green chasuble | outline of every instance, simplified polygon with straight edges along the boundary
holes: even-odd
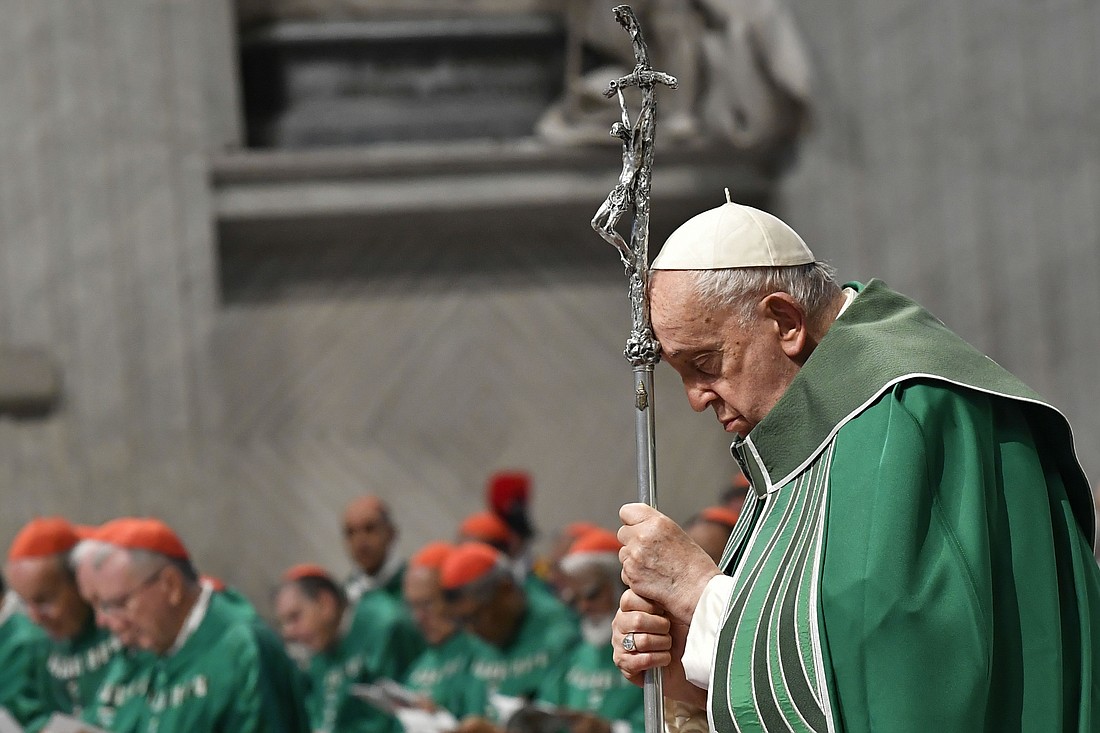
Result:
[[[614,651],[610,643],[594,644],[582,641],[569,657],[558,675],[551,676],[539,691],[538,699],[558,707],[593,714],[612,724],[614,733],[644,733],[644,710],[642,689],[627,681],[614,662]]]
[[[426,645],[423,638],[403,604],[395,600],[381,589],[365,592],[354,605],[353,627],[350,633],[357,636],[362,650],[368,654],[369,667],[379,676],[395,680],[403,679],[412,661],[422,652]]]
[[[316,733],[390,733],[398,729],[396,718],[351,693],[351,685],[375,682],[383,676],[378,673],[379,656],[378,641],[372,634],[363,631],[363,624],[371,619],[356,613],[351,625],[332,648],[311,657],[308,672],[309,679],[307,705],[312,730]]]
[[[94,702],[83,710],[81,719],[98,727],[121,733],[134,733],[139,729],[143,707],[133,698],[145,696],[148,692],[151,674],[157,663],[157,655],[143,650],[123,648],[110,661]]]
[[[121,645],[108,630],[96,626],[93,613],[89,610],[88,617],[82,630],[73,638],[60,641],[51,640],[45,667],[39,671],[39,682],[43,702],[49,710],[79,717],[84,709],[94,703],[97,692],[111,660],[120,651]]]
[[[243,619],[238,603],[205,589],[195,610],[197,624],[189,634],[185,628],[179,648],[162,656],[134,654],[129,667],[119,663],[111,667],[111,677],[106,680],[97,720],[108,722],[111,729],[123,733],[309,733],[301,673],[286,655],[280,642],[273,632],[259,621]]]
[[[49,712],[44,706],[35,671],[44,665],[50,644],[48,636],[18,609],[14,595],[8,594],[1,598],[0,609],[0,708],[6,709],[20,725],[38,727],[44,724]]]
[[[495,694],[531,701],[535,698],[540,687],[547,677],[557,673],[557,669],[575,646],[580,642],[580,635],[575,616],[561,606],[529,598],[527,608],[512,639],[502,647],[486,644],[484,650],[475,657],[471,670],[473,677],[486,686],[490,698]],[[491,720],[496,716],[490,707],[485,713]]]
[[[413,663],[406,676],[405,683],[410,689],[428,696],[440,707],[449,711],[459,720],[470,715],[483,715],[487,704],[487,691],[483,682],[473,678],[470,673],[472,663],[476,655],[493,654],[487,644],[472,634],[462,631],[458,631],[436,646],[428,646]]]
[[[918,305],[872,280],[839,317],[770,413],[733,451],[754,485],[721,564],[734,588],[719,632],[710,688],[711,725],[718,731],[1025,732],[1100,731],[1100,573],[1090,550],[1095,520],[1089,488],[1074,455],[1066,419],[1013,376],[961,340]]]

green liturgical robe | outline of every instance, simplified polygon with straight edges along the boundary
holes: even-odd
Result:
[[[382,677],[377,670],[380,654],[376,645],[379,640],[363,631],[363,624],[371,620],[357,612],[348,630],[331,649],[313,655],[310,660],[307,704],[312,730],[316,733],[391,733],[399,728],[394,717],[353,694],[352,685],[373,683]]]
[[[484,684],[471,676],[470,671],[475,655],[493,652],[486,648],[486,643],[469,633],[458,631],[436,646],[428,646],[413,663],[408,672],[405,681],[406,687],[429,697],[435,704],[451,713],[460,720],[469,715],[483,715],[487,703],[487,692]]]
[[[628,682],[614,662],[613,649],[609,643],[597,644],[582,642],[571,654],[558,675],[550,677],[539,692],[539,700],[560,708],[591,713],[610,723],[614,733],[644,733],[644,710],[642,689]]]
[[[476,657],[471,668],[473,677],[486,686],[490,700],[494,694],[530,701],[534,700],[542,683],[550,676],[558,673],[558,668],[581,639],[575,616],[560,605],[538,601],[529,597],[528,606],[512,639],[502,647],[485,644],[485,650]],[[495,713],[491,707],[484,712],[491,719],[495,719]]]
[[[352,633],[360,638],[361,649],[368,654],[368,666],[379,676],[394,680],[402,679],[410,665],[426,646],[422,636],[402,603],[395,600],[389,593],[376,589],[363,594],[355,604],[353,610],[354,616]]]
[[[1096,731],[1100,729],[1100,577],[1091,549],[1095,518],[1089,488],[1074,455],[1069,427],[1063,417],[1021,382],[957,337],[916,304],[872,280],[841,314],[771,412],[734,450],[753,486],[722,563],[732,591],[717,637],[710,689],[710,723],[718,731],[970,732]]]
[[[0,708],[7,710],[20,725],[39,727],[44,724],[48,713],[42,700],[35,670],[43,668],[50,645],[48,636],[35,624],[17,609],[17,604],[13,595],[0,596],[0,692]]]
[[[122,733],[310,733],[304,702],[304,687],[300,672],[286,655],[279,638],[261,622],[244,618],[235,600],[207,590],[203,592],[192,616],[198,624],[183,630],[178,648],[160,657],[136,652],[129,659],[130,664],[115,663],[104,683],[97,709],[97,724],[108,723],[110,729]]]
[[[82,630],[73,638],[60,641],[52,640],[44,668],[38,671],[41,698],[49,710],[79,717],[85,708],[94,704],[97,692],[111,661],[121,648],[120,643],[105,629],[96,626],[93,615],[90,611],[87,620]]]
[[[114,656],[109,664],[93,704],[86,707],[80,716],[82,720],[98,727],[121,733],[134,733],[139,729],[143,707],[133,698],[147,695],[152,671],[157,663],[157,657],[153,653],[141,650],[124,648]]]

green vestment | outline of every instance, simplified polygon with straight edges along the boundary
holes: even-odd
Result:
[[[644,733],[643,690],[629,682],[615,665],[611,643],[595,644],[580,641],[579,646],[572,652],[558,674],[549,678],[539,692],[539,700],[561,708],[591,713],[613,724],[615,733]]]
[[[304,687],[300,672],[287,657],[276,635],[259,621],[242,618],[241,605],[219,593],[203,592],[209,604],[195,628],[177,649],[159,657],[138,652],[128,658],[129,665],[115,662],[101,692],[96,723],[122,733],[310,733],[304,702]]]
[[[354,605],[353,633],[359,637],[361,648],[369,655],[368,666],[379,676],[394,680],[403,679],[412,661],[422,652],[426,645],[423,638],[402,602],[397,601],[387,592],[380,588],[365,592]]]
[[[356,610],[351,624],[332,648],[311,656],[308,672],[309,681],[307,703],[313,733],[390,733],[398,728],[394,717],[353,694],[352,685],[372,683],[387,675],[380,674],[379,666],[387,666],[385,647],[378,646],[381,641],[374,632],[373,618],[363,613],[364,608],[361,604]],[[381,595],[381,599],[389,600],[387,596]]]
[[[485,643],[472,634],[462,631],[457,631],[437,646],[428,646],[413,663],[408,672],[405,681],[406,686],[431,698],[436,705],[447,710],[460,720],[469,715],[483,715],[488,700],[485,685],[470,675],[472,663],[476,655],[493,654]]]
[[[487,644],[475,658],[471,670],[473,677],[485,686],[490,697],[495,694],[531,701],[535,698],[542,683],[550,676],[557,674],[557,669],[581,639],[575,616],[561,606],[529,598],[527,607],[511,640],[501,647]],[[487,709],[484,714],[492,719],[495,715],[492,709]]]
[[[754,485],[721,564],[734,586],[719,634],[710,688],[711,725],[720,731],[997,732],[1097,731],[1100,727],[1100,681],[1094,661],[1100,659],[1100,573],[1091,553],[1094,519],[1090,490],[1074,455],[1066,419],[1017,379],[957,337],[918,305],[872,280],[838,318],[770,413],[733,451]]]
[[[85,708],[94,704],[97,692],[111,661],[122,647],[108,630],[99,627],[95,624],[94,615],[89,609],[87,620],[80,632],[72,638],[59,641],[51,640],[45,666],[38,671],[41,699],[48,710],[79,717]]]
[[[6,709],[20,725],[40,727],[48,716],[42,698],[36,670],[43,669],[50,644],[48,636],[18,609],[13,595],[0,596],[0,701],[0,708]]]

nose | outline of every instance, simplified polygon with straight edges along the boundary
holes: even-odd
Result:
[[[696,412],[701,412],[705,411],[710,403],[714,398],[714,392],[700,383],[696,382],[685,382],[685,391],[690,406]]]

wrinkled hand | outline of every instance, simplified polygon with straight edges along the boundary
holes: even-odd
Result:
[[[672,622],[689,625],[699,599],[708,582],[720,572],[711,558],[696,544],[671,519],[645,504],[632,503],[622,506],[619,514],[623,524],[618,533],[618,539],[624,546],[618,554],[623,566],[622,579],[638,595],[654,602],[667,612]]]
[[[688,629],[687,625],[670,621],[663,609],[628,589],[621,597],[620,606],[612,623],[612,643],[615,664],[629,681],[638,686],[643,686],[645,673],[649,669],[662,668],[662,672],[663,695],[699,707],[706,707],[708,693],[687,680],[682,664]],[[622,640],[627,633],[633,633],[635,651],[629,652],[623,649]]]

